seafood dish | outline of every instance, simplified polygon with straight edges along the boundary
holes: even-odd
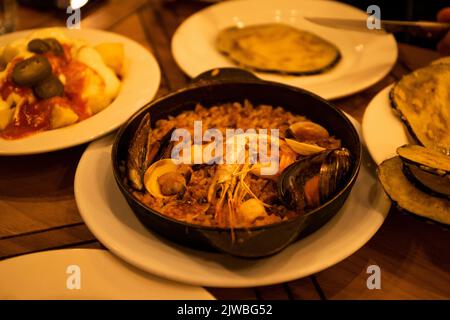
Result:
[[[386,192],[396,206],[401,209],[427,219],[430,219],[441,224],[450,225],[450,157],[435,150],[416,145],[406,145],[397,149],[398,156],[386,160],[378,167],[378,177]]]
[[[18,39],[0,47],[0,138],[10,140],[23,138],[39,132],[68,126],[86,119],[106,108],[116,97],[119,93],[124,72],[124,49],[122,43],[101,43],[94,46],[82,40],[73,39],[60,29],[56,28],[36,31],[27,37]]]
[[[342,148],[340,139],[331,135],[326,128],[305,118],[278,107],[260,104],[255,106],[247,100],[242,103],[225,103],[206,108],[199,104],[192,111],[185,111],[175,116],[157,120],[152,127],[149,112],[143,117],[129,145],[127,160],[121,164],[129,190],[138,201],[161,214],[180,221],[209,227],[228,228],[249,228],[268,225],[288,220],[303,215],[327,202],[347,182],[353,156],[346,148]],[[238,128],[244,131],[254,128],[271,130],[278,129],[279,137],[270,148],[278,148],[278,158],[251,162],[248,140],[251,134],[240,133],[232,136],[233,141],[242,136],[245,145],[242,162],[214,161],[224,154],[229,138],[216,143],[210,141],[194,144],[195,124],[199,120],[202,125],[201,137],[209,128],[221,132]],[[173,150],[186,141],[174,141],[173,132],[181,127],[189,133],[188,149],[190,153],[188,161],[175,161]],[[270,172],[263,170],[272,161],[277,161],[277,169]],[[269,143],[274,138],[264,131],[263,135]],[[221,146],[209,153],[204,151],[212,146]],[[194,162],[196,151],[200,156]]]
[[[323,73],[327,71],[337,64],[341,57],[339,49],[332,43],[308,31],[297,29],[288,25],[279,23],[252,25],[240,28],[238,27],[231,27],[221,30],[216,39],[216,48],[238,65],[256,71],[297,75],[306,75]]]
[[[275,254],[294,242],[316,231],[333,218],[344,204],[356,181],[361,163],[361,144],[357,131],[349,119],[329,102],[305,90],[272,82],[263,81],[244,69],[232,68],[221,68],[204,72],[195,78],[192,85],[148,104],[127,121],[115,137],[111,155],[114,176],[116,183],[136,217],[147,229],[181,245],[201,250],[218,251],[242,258],[259,258]]]
[[[440,61],[417,70],[403,77],[395,84],[390,93],[391,106],[405,125],[411,137],[419,144],[442,152],[450,156],[450,90],[449,86],[450,78],[450,64],[448,60],[440,60]]]
[[[396,206],[400,209],[424,218],[446,225],[450,225],[450,91],[448,85],[450,78],[450,60],[446,58],[441,58],[426,66],[402,77],[390,91],[391,106],[404,125],[413,143],[398,147],[397,156],[384,161],[378,168],[378,177],[386,192]]]

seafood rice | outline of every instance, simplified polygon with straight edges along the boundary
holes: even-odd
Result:
[[[199,104],[191,111],[185,111],[178,115],[159,120],[151,128],[149,113],[143,118],[130,143],[127,161],[121,165],[128,187],[135,198],[148,207],[166,216],[180,221],[203,226],[226,228],[248,228],[276,223],[304,214],[324,203],[336,193],[341,183],[345,181],[349,170],[351,157],[347,149],[341,148],[341,143],[338,137],[333,137],[326,129],[302,116],[291,113],[278,106],[261,105],[253,106],[248,100],[241,103],[226,103],[208,108]],[[202,121],[202,133],[209,129],[214,128],[224,132],[228,129],[279,129],[279,154],[278,171],[271,175],[263,175],[261,169],[265,164],[246,162],[242,164],[212,163],[180,164],[169,159],[175,143],[170,139],[174,128],[182,128],[188,130],[193,138],[195,121]],[[200,148],[206,146],[204,141]]]

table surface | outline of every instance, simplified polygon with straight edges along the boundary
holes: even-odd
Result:
[[[218,299],[450,299],[450,233],[437,226],[425,223],[411,216],[403,214],[392,208],[386,220],[373,238],[358,251],[343,261],[312,276],[282,284],[263,287],[236,289],[206,288]],[[77,209],[73,189],[75,170],[86,145],[47,154],[17,157],[0,157],[0,259],[46,250],[66,248],[103,248],[83,222]],[[121,34],[139,42],[155,55],[162,70],[162,81],[158,97],[184,86],[190,80],[177,66],[170,52],[170,39],[179,24],[188,16],[208,5],[202,2],[182,1],[132,0],[124,1],[110,0],[102,2],[82,13],[81,28],[95,28],[107,30]],[[333,102],[360,122],[365,108],[374,95],[389,84],[399,79],[402,75],[427,64],[438,56],[436,52],[400,44],[398,61],[392,71],[383,79],[365,91]],[[67,17],[65,12],[38,11],[21,6],[18,10],[17,30],[64,25]],[[371,290],[367,289],[367,267],[373,264],[381,267],[381,290]]]

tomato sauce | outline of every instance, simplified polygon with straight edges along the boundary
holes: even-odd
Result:
[[[83,74],[87,67],[85,64],[72,59],[69,45],[63,44],[64,52],[60,57],[50,53],[43,54],[49,61],[52,67],[52,71],[56,76],[63,75],[65,78],[64,93],[64,97],[53,97],[49,99],[40,100],[33,96],[33,92],[31,88],[16,86],[11,79],[11,75],[13,68],[11,68],[5,80],[0,85],[0,94],[3,100],[6,100],[10,94],[14,93],[27,100],[15,110],[13,119],[3,131],[0,131],[0,137],[9,140],[21,138],[38,132],[51,129],[51,115],[53,107],[57,105],[71,108],[79,117],[78,121],[84,120],[90,116],[89,110],[87,109],[86,102],[82,99],[81,94],[84,82]],[[16,58],[11,63],[15,64],[24,59]]]

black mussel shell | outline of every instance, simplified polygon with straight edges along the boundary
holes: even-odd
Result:
[[[324,203],[339,190],[340,186],[344,185],[351,164],[350,153],[346,148],[327,150],[296,161],[285,169],[282,173],[278,181],[278,194],[285,206],[292,210],[303,211],[313,209],[307,202],[304,190],[305,183],[315,176],[319,176],[319,186],[320,204]]]

